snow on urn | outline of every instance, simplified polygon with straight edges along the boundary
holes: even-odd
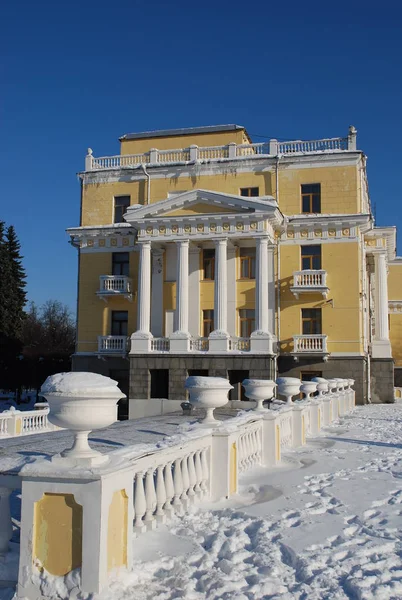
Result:
[[[276,379],[276,383],[278,384],[278,393],[281,395],[286,397],[288,405],[292,403],[292,396],[298,394],[300,390],[301,382],[299,379],[290,377],[281,377]]]
[[[216,377],[191,376],[186,379],[185,388],[188,389],[191,403],[195,403],[206,409],[206,415],[202,422],[202,426],[213,427],[219,426],[220,422],[216,420],[213,413],[215,408],[223,407],[228,401],[228,391],[234,388],[227,379]]]
[[[301,381],[300,391],[304,393],[305,399],[306,400],[310,400],[312,399],[311,395],[317,391],[318,384],[316,382],[312,381]]]
[[[325,398],[324,393],[329,393],[329,381],[324,378],[320,377],[315,377],[311,380],[316,383],[317,383],[317,390],[319,393],[317,397],[319,399]]]
[[[91,466],[101,464],[108,460],[108,456],[90,448],[88,441],[88,435],[92,430],[104,428],[114,423],[117,419],[117,401],[125,397],[117,386],[117,382],[107,377],[98,374],[83,372],[58,373],[49,377],[42,386],[41,393],[49,403],[50,411],[48,419],[51,423],[74,432],[75,438],[72,448],[64,451],[60,455],[56,455],[53,460],[67,462],[66,459],[74,465],[84,465]]]
[[[271,400],[274,394],[274,389],[276,385],[275,381],[269,380],[245,379],[242,383],[245,390],[245,393],[248,398],[257,402],[257,404],[254,410],[259,412],[264,411],[263,404],[264,400]]]

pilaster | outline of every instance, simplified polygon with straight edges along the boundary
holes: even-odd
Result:
[[[163,261],[164,249],[155,249],[152,253],[152,287],[151,310],[151,330],[154,337],[162,337],[163,333]]]

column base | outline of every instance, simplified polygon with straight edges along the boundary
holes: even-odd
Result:
[[[151,351],[151,342],[154,336],[149,332],[137,331],[131,335],[131,345],[130,354],[147,353]]]
[[[257,330],[252,332],[250,338],[250,353],[261,353],[274,354],[273,345],[274,337],[271,333],[261,330]]]
[[[392,354],[390,342],[389,340],[374,340],[371,344],[371,354],[372,358],[391,358]]]
[[[214,330],[209,336],[209,352],[229,352],[229,343],[230,337],[228,332],[221,330]]]
[[[190,342],[191,336],[189,332],[181,331],[174,331],[170,336],[170,352],[172,353],[179,352],[177,353],[184,352],[190,352]]]

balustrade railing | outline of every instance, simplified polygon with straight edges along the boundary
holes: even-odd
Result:
[[[291,448],[293,444],[293,418],[292,411],[288,410],[280,413],[278,421],[279,428],[280,444],[281,449]]]
[[[278,154],[309,153],[339,150],[348,150],[348,138],[330,138],[328,139],[312,140],[306,141],[298,140],[282,142],[278,143]]]
[[[0,436],[8,437],[13,437],[35,433],[45,432],[51,429],[55,429],[55,426],[51,425],[48,421],[49,408],[48,407],[37,410],[29,411],[22,411],[11,409],[0,413]]]
[[[183,148],[162,150],[154,149],[141,154],[94,157],[91,152],[87,155],[85,169],[89,171],[101,169],[114,169],[128,167],[136,167],[142,164],[169,164],[194,161],[232,159],[237,158],[257,158],[261,156],[275,156],[279,154],[301,154],[310,153],[355,150],[356,138],[352,136],[348,138],[332,138],[317,140],[297,140],[281,142],[274,140],[267,142],[244,144],[232,144],[220,146],[200,147],[194,145],[188,148]]]
[[[251,424],[244,433],[239,436],[238,443],[238,466],[239,472],[244,472],[256,465],[261,464],[262,450],[262,425],[260,421],[259,423]]]
[[[209,339],[205,337],[201,337],[199,338],[192,338],[190,341],[190,351],[196,351],[205,352],[209,350]]]
[[[125,354],[127,350],[128,340],[128,336],[98,336],[98,353],[111,354],[119,353],[121,354]]]
[[[102,275],[104,276],[100,276],[100,285],[99,294],[125,294],[131,293],[132,285],[131,278],[124,276],[110,275],[106,276]]]
[[[210,483],[209,455],[210,451],[210,438],[202,438],[183,447],[170,449],[141,458],[135,462],[134,485],[134,529],[138,534],[153,528],[159,522],[163,522],[174,514],[182,514],[194,503],[209,495]]]
[[[325,270],[304,270],[294,272],[294,287],[309,288],[326,287],[326,282],[327,274]]]
[[[327,336],[320,334],[310,335],[298,335],[293,337],[294,343],[294,353],[327,353]]]
[[[170,342],[169,338],[164,338],[160,337],[162,338],[153,338],[151,341],[151,351],[160,352],[169,352],[170,348]]]
[[[250,338],[230,338],[229,343],[229,350],[232,351],[250,351]]]

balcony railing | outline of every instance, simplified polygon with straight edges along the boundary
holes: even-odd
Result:
[[[327,335],[317,334],[310,335],[297,335],[293,337],[294,343],[294,354],[328,354],[327,349]]]
[[[262,156],[268,156],[304,154],[356,150],[356,134],[355,129],[348,137],[344,137],[302,141],[298,140],[279,142],[275,139],[266,142],[243,144],[238,145],[234,143],[222,146],[200,147],[195,145],[185,148],[163,150],[153,149],[141,154],[94,157],[90,148],[86,157],[85,170],[90,171],[101,169],[114,169],[136,167],[142,164],[151,165],[160,165],[204,161],[219,161],[225,159],[250,158],[258,158]]]
[[[96,293],[103,299],[107,299],[107,297],[118,295],[119,296],[123,296],[132,299],[132,283],[130,278],[126,276],[104,275],[100,277],[100,282],[99,291]]]
[[[229,350],[232,351],[250,351],[250,338],[231,338],[229,341]]]
[[[209,339],[206,337],[200,337],[198,338],[192,338],[190,341],[190,351],[208,352],[209,348]]]
[[[321,293],[326,299],[329,289],[327,285],[327,272],[324,270],[303,270],[301,271],[297,271],[293,273],[293,285],[290,289],[297,299],[300,293]]]
[[[156,352],[169,352],[170,348],[170,342],[169,338],[153,338],[151,341],[151,351]]]
[[[98,353],[106,355],[109,354],[118,354],[122,355],[126,354],[128,346],[128,336],[111,336],[98,336]]]

